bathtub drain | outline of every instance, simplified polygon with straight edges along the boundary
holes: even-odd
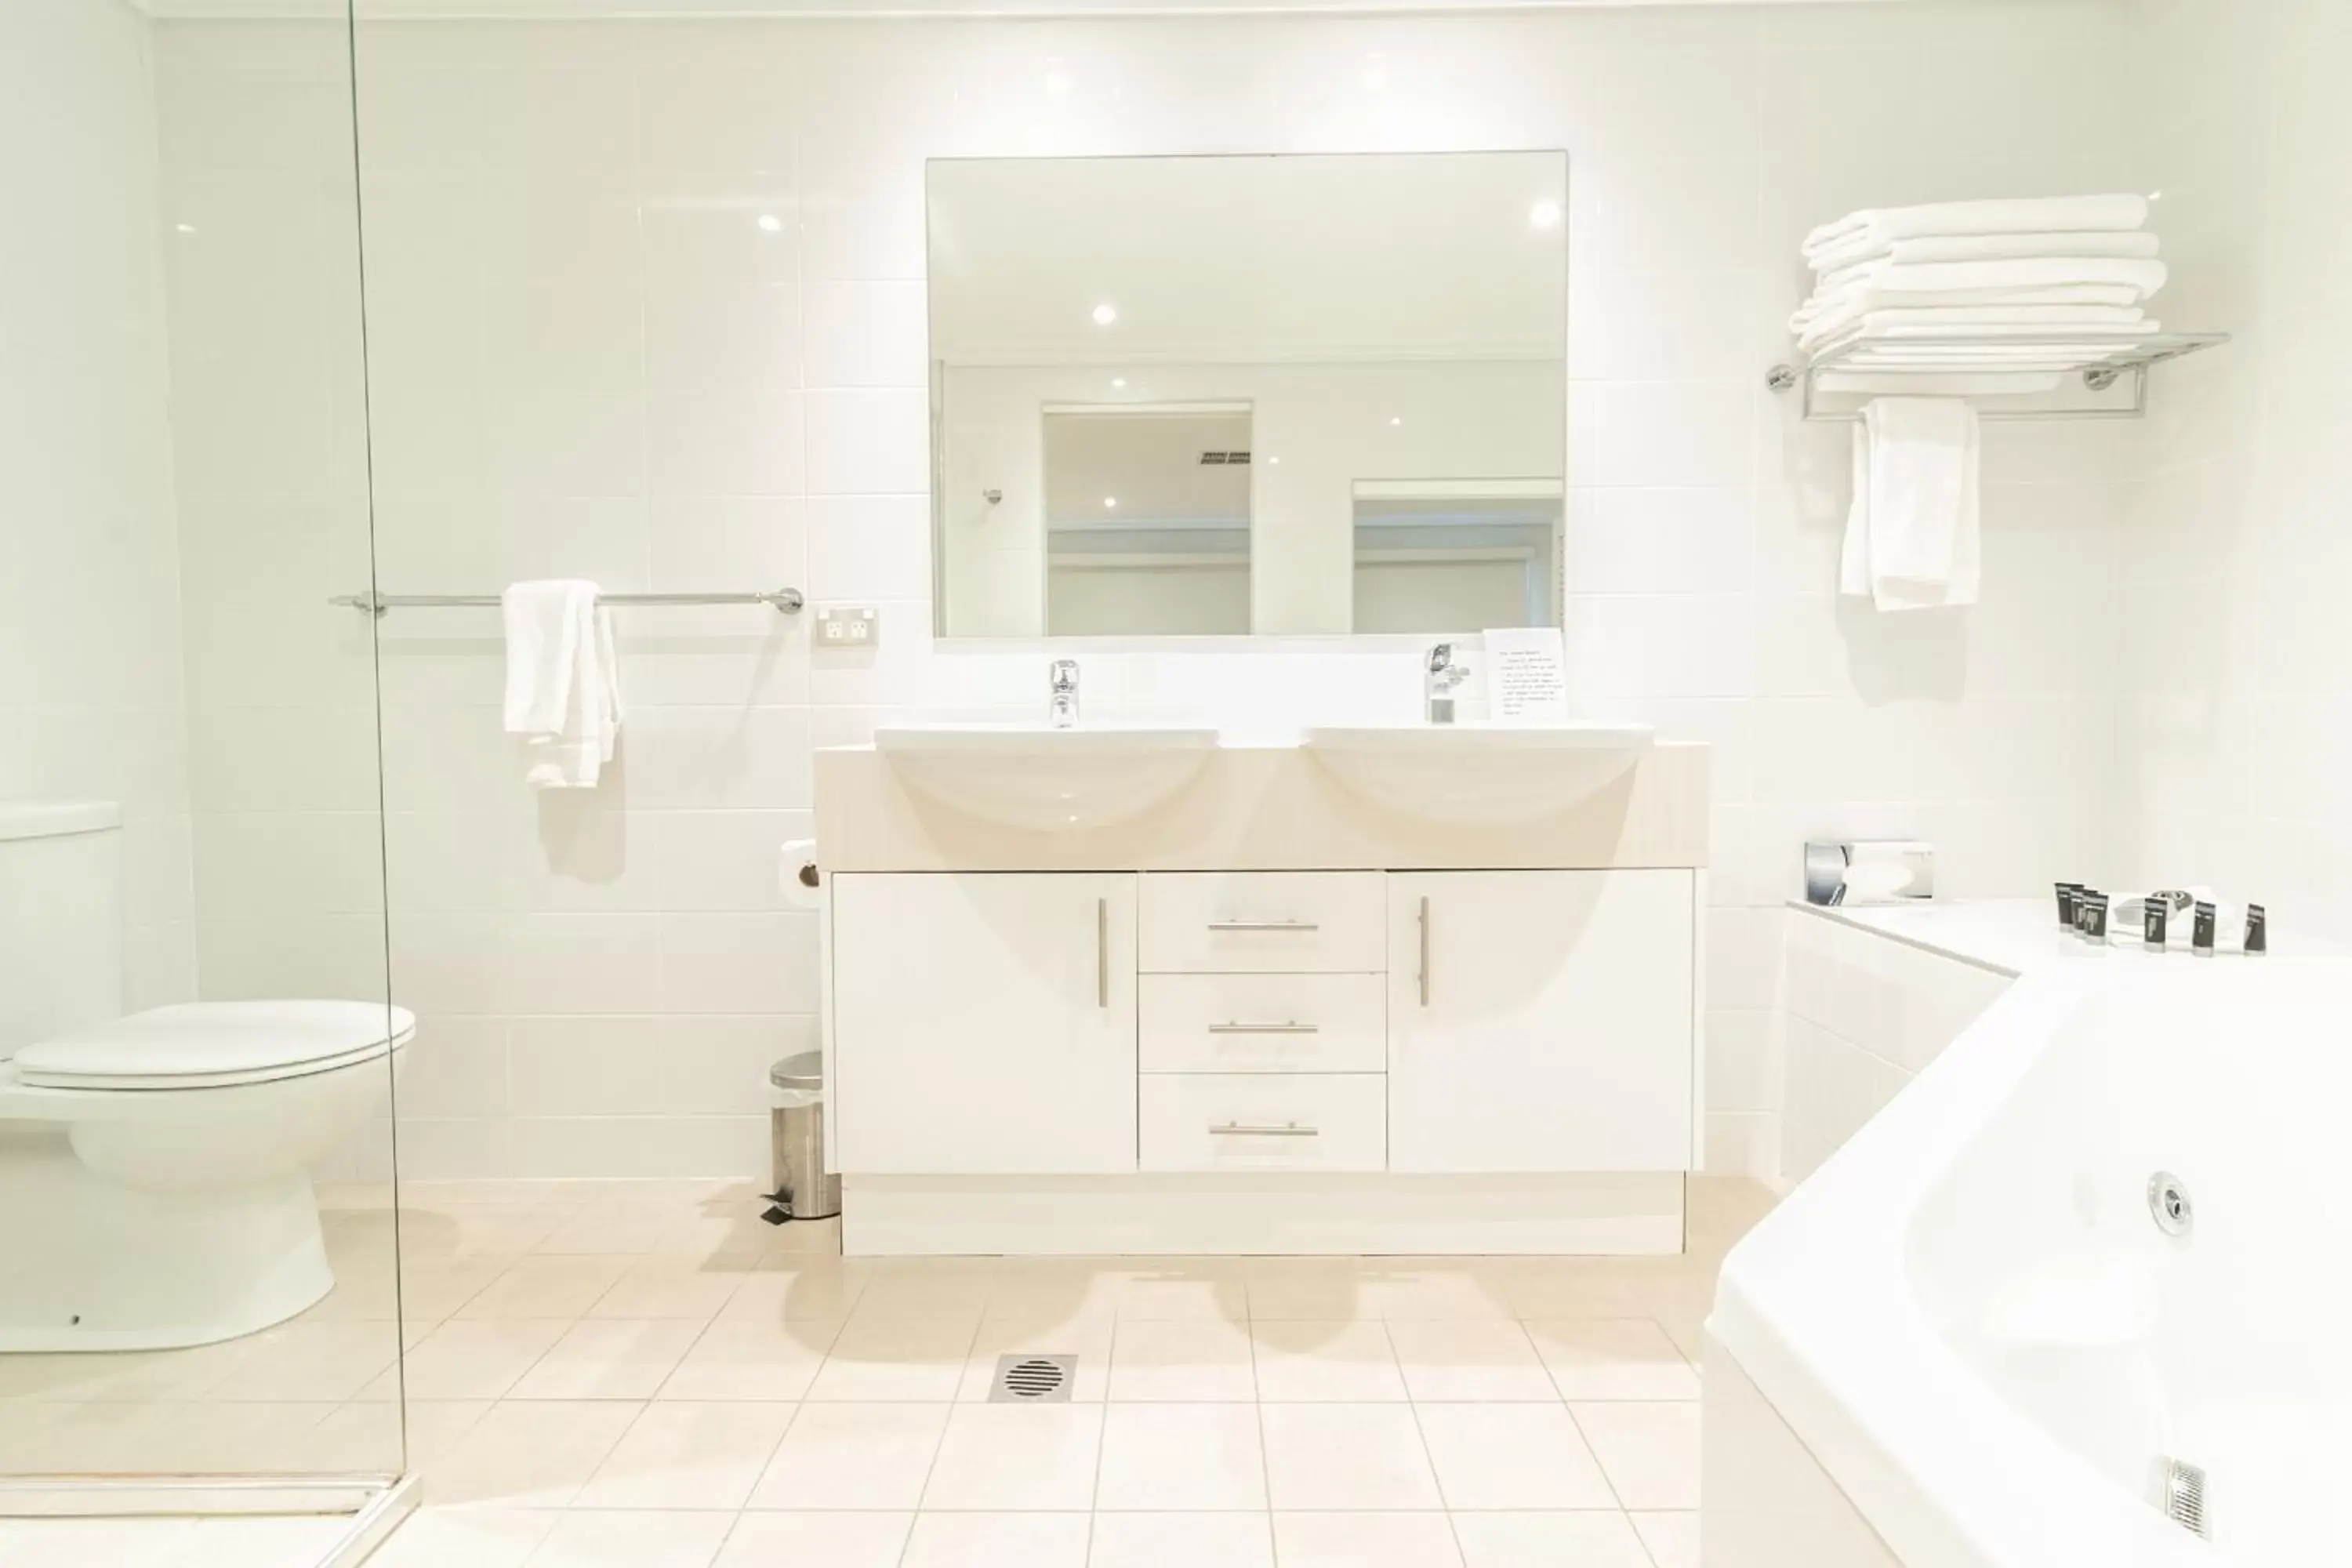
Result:
[[[2158,1458],[2158,1480],[2163,1511],[2169,1520],[2206,1540],[2211,1537],[2205,1512],[2206,1472],[2200,1468],[2169,1457]]]
[[[2180,1237],[2188,1235],[2193,1223],[2193,1211],[2189,1197],[2180,1179],[2170,1173],[2159,1171],[2149,1177],[2147,1188],[2147,1205],[2157,1225],[2167,1236]]]

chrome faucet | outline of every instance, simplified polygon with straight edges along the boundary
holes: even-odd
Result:
[[[1426,721],[1432,724],[1452,724],[1455,718],[1455,702],[1452,691],[1468,678],[1468,668],[1454,662],[1454,645],[1449,642],[1440,642],[1432,647],[1426,658],[1424,686]]]
[[[1049,715],[1052,727],[1065,729],[1076,726],[1079,721],[1079,700],[1078,696],[1079,667],[1075,659],[1055,659],[1049,665]]]

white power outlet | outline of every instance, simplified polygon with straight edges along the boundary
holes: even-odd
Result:
[[[871,606],[819,606],[815,617],[815,637],[820,646],[833,647],[870,647],[878,641],[878,609]]]

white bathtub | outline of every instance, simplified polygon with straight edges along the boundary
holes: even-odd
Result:
[[[2189,958],[2126,972],[2028,973],[1729,1255],[1708,1326],[1703,1538],[1705,1568],[2149,1568],[2229,1563],[2280,1568],[2352,1563],[2352,961]],[[2203,1468],[2210,1545],[2166,1518],[2153,1500],[2159,1455]],[[2163,1235],[2146,1201],[2150,1174],[2177,1173],[2196,1206],[2187,1237]]]

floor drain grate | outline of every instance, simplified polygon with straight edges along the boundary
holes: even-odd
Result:
[[[990,1403],[1067,1403],[1071,1400],[1077,1363],[1076,1355],[1016,1354],[1000,1356],[989,1395]]]
[[[2158,1459],[2158,1479],[2163,1511],[2176,1523],[2210,1541],[2210,1532],[2205,1511],[2206,1472],[2200,1468],[2169,1457]]]

